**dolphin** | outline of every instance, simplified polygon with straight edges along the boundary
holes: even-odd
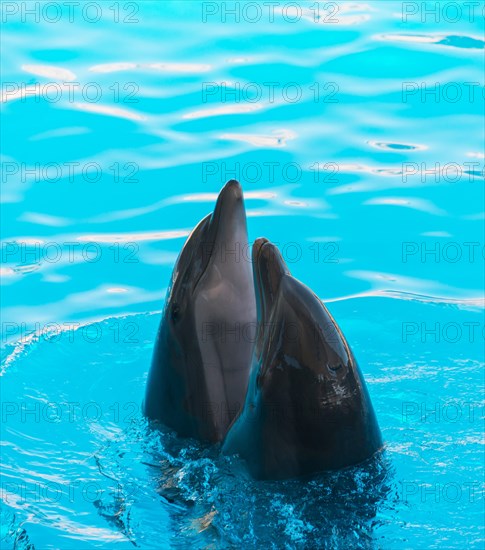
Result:
[[[213,213],[206,216],[190,234],[175,264],[154,348],[151,366],[147,381],[143,410],[146,417],[174,429],[179,435],[211,442],[221,441],[244,402],[249,376],[254,338],[242,337],[256,330],[256,306],[250,257],[246,258],[243,253],[248,249],[246,217],[241,185],[232,179],[221,189]]]
[[[244,407],[229,429],[221,451],[226,454],[239,454],[246,462],[253,476],[260,479],[281,479],[301,476],[319,471],[338,469],[359,463],[369,458],[382,447],[382,438],[373,407],[362,375],[352,352],[340,328],[318,297],[307,287],[291,275],[278,249],[267,240],[261,238],[254,242],[252,258],[257,307],[258,331],[252,359],[250,379]]]

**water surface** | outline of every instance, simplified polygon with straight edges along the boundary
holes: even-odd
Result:
[[[433,3],[355,2],[321,3],[318,15],[309,3],[275,9],[273,21],[265,11],[256,22],[246,2],[233,4],[241,19],[222,14],[219,2],[96,2],[90,12],[43,13],[38,3],[20,3],[16,14],[3,3],[2,55],[2,239],[2,548],[302,548],[484,548],[483,525],[484,207],[484,24],[479,12],[423,14]],[[241,180],[245,191],[251,241],[262,235],[278,243],[294,275],[310,286],[327,304],[353,347],[367,381],[386,444],[384,455],[363,466],[302,481],[254,482],[236,458],[220,458],[217,449],[150,431],[139,412],[159,313],[175,259],[188,233],[212,208],[220,187],[233,176]]]

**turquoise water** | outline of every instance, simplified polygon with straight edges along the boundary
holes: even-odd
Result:
[[[2,2],[2,466],[2,548],[395,548],[483,548],[484,479],[483,426],[484,309],[484,19],[481,10],[458,3],[384,2],[284,3],[259,13],[253,2],[226,3],[227,14],[221,2],[93,2],[87,10],[58,3]],[[219,188],[232,176],[241,180],[246,194],[250,241],[262,235],[279,244],[294,275],[307,284],[325,301],[351,343],[366,379],[386,444],[384,455],[358,468],[287,482],[254,482],[236,458],[220,457],[217,449],[150,431],[139,412],[156,328],[173,264],[188,232],[212,208]]]

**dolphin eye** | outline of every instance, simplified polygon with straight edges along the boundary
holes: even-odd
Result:
[[[344,366],[340,363],[336,364],[329,364],[328,367],[330,369],[333,371],[336,371],[342,368]]]
[[[177,303],[174,303],[171,308],[171,318],[173,322],[177,322],[180,317],[180,308]]]

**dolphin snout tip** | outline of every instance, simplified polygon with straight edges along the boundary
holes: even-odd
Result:
[[[260,249],[263,245],[269,242],[269,241],[267,238],[263,237],[258,237],[254,242],[254,246],[256,249]]]
[[[267,239],[261,237],[256,239],[253,245],[252,258],[254,269],[261,275],[274,277],[275,281],[279,280],[285,275],[289,275],[290,274],[282,256],[277,246]]]
[[[268,239],[263,237],[259,237],[254,241],[253,248],[253,255],[255,261],[266,259],[272,261],[280,259],[280,254],[278,248]]]
[[[232,179],[227,182],[223,188],[221,192],[221,193],[232,192],[234,195],[236,199],[242,199],[243,197],[243,193],[241,185],[237,180]]]
[[[269,242],[269,240],[263,237],[259,237],[254,241],[252,249],[252,254],[253,264],[257,264],[261,251],[264,245]]]

